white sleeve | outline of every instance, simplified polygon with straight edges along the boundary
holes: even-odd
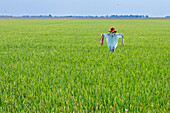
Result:
[[[107,38],[108,38],[108,34],[104,34],[104,37]]]
[[[124,34],[116,34],[117,38],[121,38],[123,35]]]

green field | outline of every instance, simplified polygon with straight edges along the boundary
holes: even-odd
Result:
[[[57,19],[53,20],[47,19],[0,19],[0,112],[81,112],[145,112],[169,112],[169,101],[170,94],[169,90],[170,62],[169,49],[170,51],[170,20],[114,20],[100,19],[96,20],[84,19],[77,20],[71,19]],[[100,44],[101,33],[107,33],[111,26],[115,27],[118,32],[124,34],[125,42],[125,47],[122,46],[120,38],[115,52],[111,53],[108,48],[105,39],[103,47]]]

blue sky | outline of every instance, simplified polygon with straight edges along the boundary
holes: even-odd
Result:
[[[104,15],[102,16],[109,15],[113,15],[118,14],[116,15],[129,14],[137,14],[148,15],[152,17],[159,17],[170,16],[170,0],[0,0],[0,15],[14,15],[18,16],[23,15],[47,15],[51,14],[57,16],[62,16],[72,15],[76,16],[83,15],[97,15],[99,16]]]

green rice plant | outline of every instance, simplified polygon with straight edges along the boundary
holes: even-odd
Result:
[[[57,19],[53,20],[43,19],[0,19],[0,112],[168,112],[169,108],[169,67],[170,63],[169,52],[170,20],[132,20],[82,19]],[[115,52],[111,53],[107,47],[106,40],[103,46],[101,46],[99,41],[101,33],[106,33],[111,27],[115,27],[118,32],[124,34],[125,40],[125,47],[121,46],[121,41],[120,39]]]

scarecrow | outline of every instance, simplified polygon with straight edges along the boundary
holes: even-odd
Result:
[[[115,32],[118,32],[114,30],[116,29],[113,27],[108,31],[111,33],[107,34],[101,34],[101,39],[100,37],[101,43],[101,47],[103,45],[104,37],[106,39],[108,47],[110,50],[110,52],[114,52],[116,47],[117,47],[118,41],[118,39],[122,37],[122,42],[123,46],[125,46],[124,42],[124,38],[123,34],[119,34]]]

